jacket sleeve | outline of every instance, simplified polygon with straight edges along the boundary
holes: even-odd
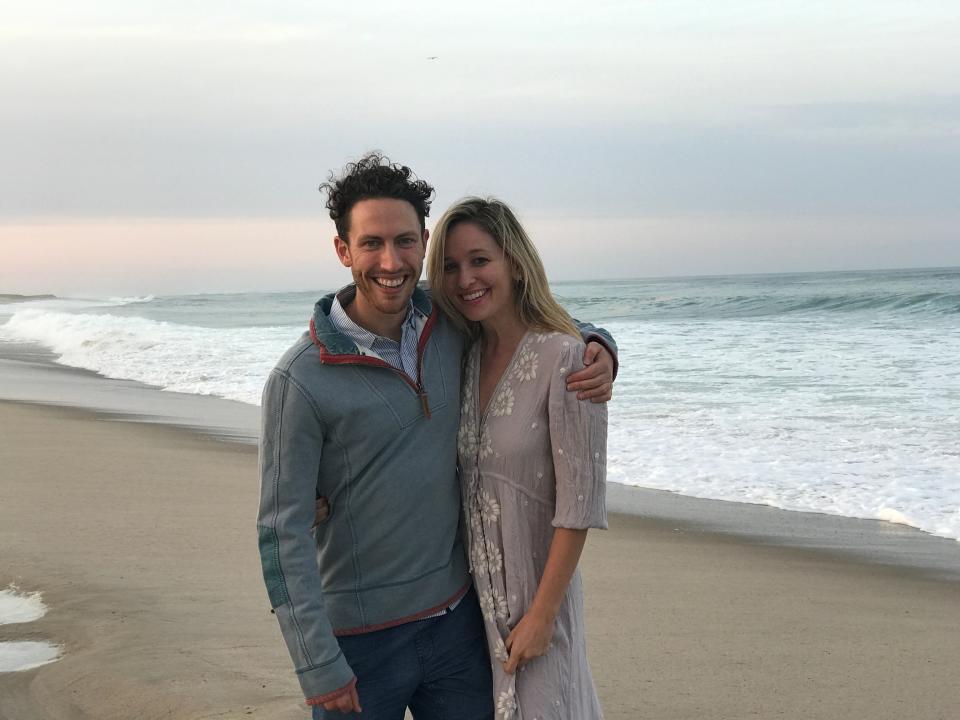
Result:
[[[258,519],[258,536],[262,570],[271,606],[277,617],[305,696],[314,703],[335,697],[352,686],[354,675],[340,649],[325,609],[315,544],[311,529],[315,513],[316,489],[324,436],[323,424],[316,405],[306,391],[281,370],[273,370],[265,386],[262,403],[262,422],[259,454],[261,489]]]
[[[580,332],[584,343],[595,341],[603,345],[612,356],[614,364],[614,377],[615,379],[619,369],[618,348],[616,342],[613,337],[606,329],[600,328],[590,323],[573,319],[574,324]]]

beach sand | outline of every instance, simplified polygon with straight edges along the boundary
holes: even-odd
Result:
[[[35,623],[0,626],[0,641],[47,640],[63,645],[63,659],[30,671],[0,675],[0,718],[11,720],[198,718],[309,718],[261,580],[254,523],[258,487],[255,449],[177,428],[120,422],[81,410],[0,402],[0,589],[14,582],[24,591],[41,591],[50,612]],[[586,590],[591,664],[608,719],[701,719],[780,718],[952,720],[960,715],[960,582],[915,568],[865,562],[837,552],[772,544],[705,530],[697,523],[614,514],[607,532],[591,532],[582,566]]]

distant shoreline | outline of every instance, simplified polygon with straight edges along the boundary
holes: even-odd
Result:
[[[0,293],[0,303],[13,303],[43,300],[56,299],[57,296],[52,294],[38,294],[32,295],[10,294]]]

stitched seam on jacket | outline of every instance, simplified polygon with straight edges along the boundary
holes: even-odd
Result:
[[[331,430],[330,435],[331,439],[338,447],[343,458],[346,469],[345,508],[347,523],[350,530],[352,547],[351,556],[354,569],[355,580],[353,592],[362,624],[366,624],[364,608],[360,598],[361,586],[361,575],[356,528],[352,514],[351,503],[354,476],[350,459],[346,446],[335,432]]]
[[[276,527],[279,509],[280,448],[283,429],[283,414],[286,404],[286,390],[289,385],[296,386],[285,372],[282,376],[284,381],[278,411],[276,439],[275,444],[274,511],[273,526]],[[305,659],[310,666],[314,663],[308,650],[302,630],[296,617],[295,604],[292,600],[289,602],[291,623],[297,634],[298,640]],[[280,565],[279,570],[285,590],[289,598],[285,576],[282,565]]]
[[[295,670],[298,675],[315,670],[323,668],[339,660],[343,656],[342,650],[339,650],[333,658],[323,663],[314,665],[314,664]]]

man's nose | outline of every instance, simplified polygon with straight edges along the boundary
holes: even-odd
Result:
[[[399,254],[395,246],[390,243],[385,243],[380,259],[380,263],[382,271],[392,272],[401,269],[402,265]]]

